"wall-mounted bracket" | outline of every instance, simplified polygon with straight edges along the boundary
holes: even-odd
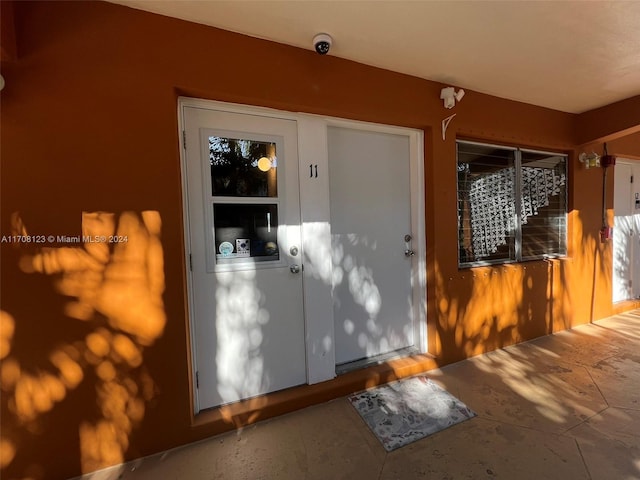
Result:
[[[446,131],[450,122],[457,115],[454,113],[442,121],[442,136],[443,142],[446,138]]]

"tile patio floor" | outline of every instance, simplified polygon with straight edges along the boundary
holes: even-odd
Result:
[[[230,480],[439,479],[573,480],[578,479],[605,480],[640,479],[640,311],[635,311],[466,360],[426,374],[478,413],[477,417],[392,452],[387,453],[347,400],[342,398],[259,423],[250,427],[136,461],[117,471],[104,472],[88,477],[93,479],[180,480],[220,479]]]

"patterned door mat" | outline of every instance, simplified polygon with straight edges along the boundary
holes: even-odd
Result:
[[[387,451],[391,451],[476,416],[477,415],[462,402],[441,388],[435,383],[425,376],[418,376],[398,381],[352,395],[348,399],[381,442]]]

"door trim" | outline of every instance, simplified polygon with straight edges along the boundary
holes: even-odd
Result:
[[[191,235],[189,211],[188,184],[186,149],[185,116],[185,107],[193,106],[189,98],[179,97],[178,102],[178,129],[182,202],[183,206],[182,211],[184,243],[184,274],[187,290],[185,294],[187,315],[189,330],[187,336],[187,345],[189,352],[189,381],[190,385],[189,392],[191,398],[192,412],[192,419],[200,410],[199,400],[196,389],[197,381],[197,355],[195,343],[192,337],[195,327],[194,298],[193,277],[191,267]]]
[[[414,311],[414,329],[415,347],[422,353],[427,352],[426,275],[425,189],[424,178],[424,131],[413,128],[380,124],[298,112],[290,112],[268,108],[186,97],[178,97],[178,129],[183,209],[184,251],[187,308],[189,331],[187,338],[190,355],[191,388],[193,415],[200,411],[196,389],[197,364],[195,346],[192,336],[195,331],[193,275],[189,267],[191,241],[186,169],[186,156],[183,132],[185,123],[184,114],[186,107],[296,121],[298,125],[298,147],[300,187],[301,249],[306,268],[303,272],[303,286],[305,333],[305,344],[308,385],[332,379],[336,376],[331,286],[326,283],[327,267],[330,275],[331,265],[313,265],[312,249],[305,237],[312,234],[322,241],[328,240],[330,249],[330,226],[319,231],[310,227],[329,223],[329,187],[327,175],[311,189],[302,187],[310,163],[316,165],[319,171],[327,172],[328,164],[327,127],[332,126],[405,136],[409,137],[410,159],[411,220],[414,232],[414,255],[412,259],[412,276]],[[318,198],[308,198],[311,191]]]

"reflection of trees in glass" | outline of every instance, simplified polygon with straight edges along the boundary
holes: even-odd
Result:
[[[235,139],[212,136],[209,140],[209,157],[211,169],[212,185],[212,194],[224,196],[272,196],[275,194],[268,191],[268,172],[260,171],[257,167],[258,160],[262,157],[269,157],[268,143],[241,139]]]

